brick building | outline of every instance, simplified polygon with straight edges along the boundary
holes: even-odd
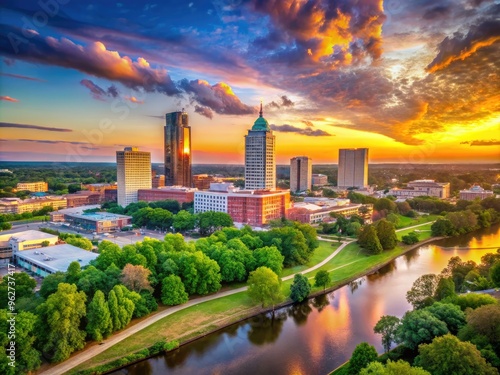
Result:
[[[151,202],[165,200],[177,200],[180,204],[185,203],[194,202],[194,195],[197,189],[192,188],[182,187],[169,186],[155,189],[138,189],[138,200],[141,201]]]

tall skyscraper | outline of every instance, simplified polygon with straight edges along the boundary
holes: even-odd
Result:
[[[191,129],[188,123],[188,114],[183,111],[181,112],[166,113],[166,123],[164,131],[165,183],[166,186],[179,186],[192,187],[191,152]]]
[[[337,186],[340,188],[347,188],[351,187],[362,188],[368,186],[368,148],[358,148],[354,149],[339,149],[338,177]]]
[[[290,190],[293,192],[302,192],[307,190],[311,190],[312,186],[312,161],[309,157],[305,156],[298,156],[300,157],[295,157],[290,160]]]
[[[151,155],[149,152],[139,151],[137,147],[127,147],[122,151],[116,151],[117,165],[117,204],[124,207],[131,203],[138,201],[138,189],[151,189]]]
[[[275,189],[276,185],[275,139],[266,119],[263,118],[262,103],[261,104],[259,117],[254,123],[252,128],[245,137],[245,189]]]

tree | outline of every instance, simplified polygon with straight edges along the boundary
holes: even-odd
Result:
[[[81,267],[79,262],[78,261],[74,261],[70,263],[66,272],[65,282],[71,284],[77,284],[78,281],[81,273]]]
[[[70,194],[75,193],[82,190],[81,185],[79,184],[69,184],[67,188],[69,193]]]
[[[376,201],[374,205],[374,210],[378,211],[395,212],[397,208],[397,205],[391,200],[387,198],[381,198]]]
[[[267,267],[258,267],[255,271],[251,272],[248,281],[248,293],[251,299],[261,304],[263,308],[265,307],[272,306],[273,312],[275,305],[283,300],[284,298],[281,288],[281,282],[277,275],[272,270]]]
[[[431,230],[432,236],[451,236],[454,230],[454,227],[451,221],[447,219],[438,218],[431,226]]]
[[[500,305],[496,304],[489,304],[477,308],[467,314],[467,325],[471,327],[474,331],[474,332],[487,338],[490,343],[497,347],[500,345]]]
[[[60,283],[56,292],[48,297],[46,301],[37,308],[37,313],[39,317],[38,324],[38,339],[43,352],[49,356],[53,362],[59,362],[68,358],[72,352],[83,348],[85,343],[85,332],[79,329],[81,320],[86,314],[86,308],[85,306],[86,296],[84,292],[77,292],[77,286],[72,284]]]
[[[194,229],[196,221],[196,219],[195,215],[194,215],[189,212],[185,210],[180,210],[174,217],[173,222],[173,226],[176,231],[183,232]]]
[[[455,289],[455,285],[451,277],[447,278],[448,277],[441,277],[439,280],[434,296],[434,300],[439,301],[445,298],[456,295]]]
[[[51,243],[47,240],[43,241],[42,240],[41,246],[44,247],[48,247],[50,244]]]
[[[185,291],[184,285],[182,282],[181,278],[175,275],[169,275],[163,279],[162,284],[162,294],[161,299],[164,304],[172,306],[182,304],[188,301],[188,295]]]
[[[461,310],[459,306],[453,304],[436,302],[430,306],[424,309],[428,311],[434,316],[440,320],[446,323],[448,329],[451,333],[456,334],[461,327],[465,324],[465,314]]]
[[[91,241],[86,238],[74,236],[71,235],[64,238],[64,241],[69,244],[83,249],[86,250],[92,250],[93,246],[91,242]]]
[[[291,291],[290,298],[295,302],[301,302],[306,299],[310,292],[311,286],[307,277],[301,274],[296,274],[290,289]]]
[[[13,317],[7,315],[7,310],[0,310],[0,347],[3,349],[0,354],[0,373],[7,375],[22,374],[35,370],[41,365],[40,352],[34,348],[34,343],[36,339],[36,332],[35,328],[37,316],[29,312],[20,312],[15,317],[15,367],[10,366],[11,361],[6,355],[10,355],[9,350],[13,338],[8,335],[12,331],[9,331],[9,324],[8,319]]]
[[[94,294],[97,290],[105,291],[109,290],[108,285],[108,279],[106,273],[98,269],[93,266],[89,266],[79,274],[79,278],[77,283],[78,289],[84,291],[88,298],[93,298]]]
[[[65,273],[61,272],[57,272],[46,276],[43,280],[39,292],[40,296],[46,299],[52,294],[56,292],[59,284],[65,282]]]
[[[257,249],[253,251],[253,255],[256,262],[256,267],[264,266],[269,268],[275,273],[279,276],[281,274],[283,266],[284,257],[275,246],[265,246]]]
[[[448,331],[446,324],[434,316],[429,311],[423,310],[407,311],[401,320],[401,324],[397,332],[397,340],[406,346],[411,349],[416,349],[419,344],[431,341],[434,337],[446,334]]]
[[[119,268],[122,269],[125,265],[123,258],[123,251],[118,245],[106,240],[99,243],[98,248],[99,252],[99,256],[93,261],[95,267],[103,271],[107,268],[113,263]]]
[[[496,261],[491,267],[489,273],[492,281],[496,287],[500,287],[500,260],[498,261]]]
[[[220,212],[207,211],[202,213],[197,214],[197,225],[199,229],[201,235],[209,235],[220,229],[224,227],[229,227],[233,226],[233,221],[230,215]]]
[[[448,297],[440,302],[447,303],[452,303],[460,306],[461,310],[464,311],[468,308],[475,309],[481,306],[486,305],[493,304],[497,304],[498,302],[495,298],[491,296],[486,294],[468,293],[469,294],[457,295],[459,296]]]
[[[110,315],[112,322],[113,331],[116,331],[126,327],[129,324],[134,312],[135,306],[133,301],[126,296],[127,288],[122,285],[117,285],[110,291],[108,299],[108,304]]]
[[[377,221],[375,225],[377,236],[379,240],[383,250],[391,250],[396,246],[397,242],[397,237],[394,224],[384,219],[380,219],[382,220]]]
[[[414,231],[413,231],[402,237],[402,242],[407,245],[410,245],[415,244],[419,242],[419,238],[418,234]]]
[[[419,346],[419,354],[415,359],[415,364],[421,367],[435,375],[447,375],[451,374],[462,375],[478,374],[489,375],[498,375],[498,370],[492,367],[481,355],[476,346],[468,342],[462,342],[456,337],[450,334],[447,334],[441,337],[436,337],[431,344],[423,344]]]
[[[331,280],[329,272],[325,270],[321,270],[317,272],[315,276],[315,286],[319,287],[323,286],[324,292],[326,288],[329,284],[330,284]]]
[[[358,222],[351,222],[347,225],[346,230],[346,234],[350,236],[357,236],[361,230],[362,224]]]
[[[380,254],[383,249],[377,235],[377,231],[373,225],[366,225],[361,228],[358,238],[358,242],[361,247],[367,249],[368,253],[373,254]]]
[[[394,362],[389,359],[385,365],[381,363],[376,361],[372,362],[366,367],[361,370],[359,374],[362,375],[431,375],[429,372],[419,367],[412,367],[409,363],[402,360],[398,360],[397,362]]]
[[[180,276],[188,294],[206,294],[215,292],[219,290],[221,286],[221,279],[220,268],[216,261],[211,259],[200,251],[192,252],[183,251],[170,255],[175,262],[178,269],[178,276]]]
[[[34,298],[34,289],[36,286],[36,281],[31,277],[27,274],[23,272],[15,273],[15,295],[16,299],[25,298]],[[8,308],[9,295],[9,291],[12,291],[12,277],[6,274],[0,281],[0,308],[4,309]]]
[[[416,309],[422,308],[428,306],[434,302],[433,298],[435,294],[439,280],[439,276],[432,274],[426,274],[418,278],[413,284],[411,289],[407,292],[406,297],[407,301]]]
[[[382,335],[382,344],[384,348],[385,352],[389,352],[392,342],[396,341],[396,334],[398,329],[400,325],[400,319],[394,316],[387,315],[381,317],[379,321],[376,324],[374,328],[374,332]]]
[[[347,368],[347,374],[352,375],[358,375],[362,369],[366,367],[370,363],[374,361],[379,357],[374,347],[365,342],[362,343],[357,345],[349,361]]]
[[[109,336],[113,330],[111,317],[108,305],[106,304],[104,293],[99,290],[95,293],[94,297],[88,306],[87,313],[87,322],[86,331],[93,340],[98,341],[102,341],[102,339]]]
[[[136,266],[131,264],[127,264],[124,268],[121,274],[121,280],[124,285],[129,289],[133,291],[138,292],[145,290],[151,291],[153,290],[148,279],[151,273],[151,271],[141,265]]]

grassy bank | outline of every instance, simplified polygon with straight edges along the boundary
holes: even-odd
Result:
[[[419,241],[428,240],[431,236],[431,229],[432,223],[428,223],[427,225],[423,225],[416,228],[399,231],[397,233],[397,237],[401,242],[402,237],[407,234],[414,231],[418,234]]]
[[[424,214],[424,215],[413,218],[408,217],[398,214],[399,221],[396,227],[396,229],[401,229],[407,227],[425,223],[428,222],[434,221],[439,217],[438,215],[434,215]]]
[[[163,339],[169,340],[178,340],[181,344],[253,315],[261,311],[260,307],[252,303],[245,291],[236,294],[210,301],[182,310],[164,318],[115,345],[72,370],[69,374],[75,374],[79,371],[103,364],[150,346]],[[373,270],[408,250],[408,247],[397,247],[396,249],[373,256],[366,255],[356,243],[351,243],[331,260],[320,268],[329,271],[332,277],[332,283],[328,290],[336,289],[349,281],[366,274],[367,270]],[[315,256],[308,265],[302,266],[302,270],[320,262],[339,246],[338,244],[324,241],[320,241],[320,245]],[[292,280],[283,282],[282,287],[284,294],[288,296]],[[322,293],[322,288],[313,287],[311,293]],[[311,279],[318,270],[305,274]],[[297,268],[288,274],[302,271]]]

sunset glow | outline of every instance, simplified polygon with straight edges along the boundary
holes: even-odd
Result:
[[[1,160],[113,161],[116,150],[132,144],[151,152],[154,163],[163,161],[162,136],[165,113],[185,109],[191,118],[193,163],[224,163],[243,164],[244,136],[257,117],[261,97],[264,104],[264,114],[276,136],[277,162],[283,164],[296,155],[308,155],[316,163],[336,163],[339,147],[370,147],[370,162],[425,163],[453,162],[466,163],[499,161],[500,155],[500,33],[500,4],[490,1],[477,2],[474,8],[469,0],[423,3],[418,1],[392,2],[377,0],[347,1],[249,1],[235,1],[147,4],[126,1],[119,3],[67,3],[59,5],[43,27],[33,20],[40,7],[36,1],[23,2],[22,8],[14,1],[6,1],[2,15],[1,73],[0,77]]]

